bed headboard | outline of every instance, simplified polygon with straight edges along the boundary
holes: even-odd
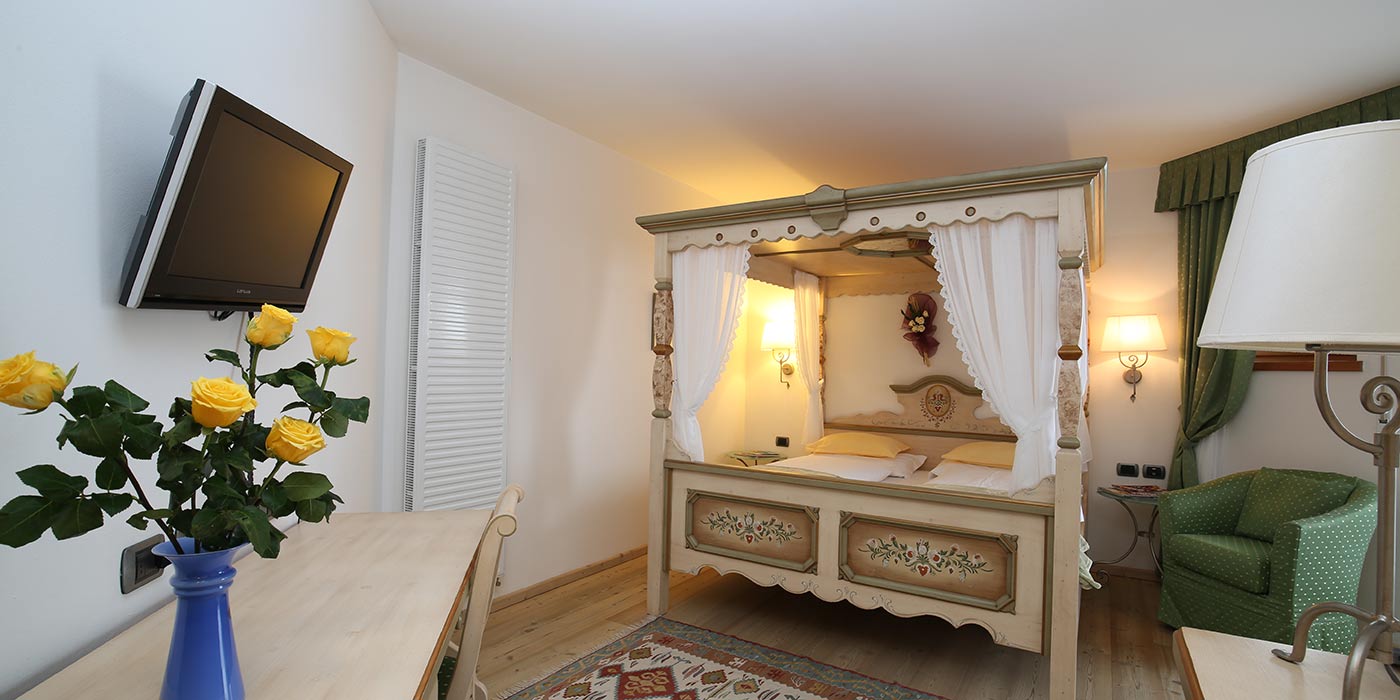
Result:
[[[1014,443],[1016,436],[996,416],[980,418],[973,414],[983,403],[980,390],[947,375],[931,375],[907,385],[890,385],[903,409],[900,413],[883,412],[834,418],[825,423],[827,432],[852,431],[872,432],[895,435],[914,446],[917,451],[936,458],[948,449],[969,440],[1005,441]],[[910,440],[911,435],[922,439]]]

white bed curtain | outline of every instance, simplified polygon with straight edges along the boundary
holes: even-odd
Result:
[[[693,461],[703,461],[705,457],[698,412],[717,383],[733,346],[741,313],[750,253],[747,245],[724,245],[699,248],[688,248],[672,254],[672,273],[674,307],[673,362],[675,376],[672,419],[673,439],[679,449]]]
[[[821,349],[820,340],[823,297],[818,277],[799,270],[794,270],[794,294],[797,367],[808,393],[803,438],[803,445],[818,441],[824,434],[824,414],[822,402],[822,382],[820,360]]]
[[[1058,274],[1055,221],[1014,215],[1002,220],[931,227],[931,244],[954,337],[975,382],[993,408],[1018,438],[1012,473],[1012,492],[1032,488],[1054,473],[1055,442],[1057,438],[1056,397],[1058,332],[1057,313]]]

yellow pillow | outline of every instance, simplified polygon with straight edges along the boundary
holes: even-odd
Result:
[[[999,442],[985,441],[967,443],[945,453],[941,458],[945,460],[989,467],[1010,469],[1013,465],[1014,455],[1016,446],[1015,442]]]
[[[889,458],[893,458],[902,452],[910,450],[910,446],[890,437],[866,433],[846,432],[844,433],[832,433],[806,446],[807,450],[813,453],[836,454]]]

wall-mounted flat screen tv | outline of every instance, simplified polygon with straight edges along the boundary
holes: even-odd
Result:
[[[134,238],[126,264],[120,300],[124,306],[232,311],[255,310],[267,302],[295,311],[303,311],[352,169],[351,163],[213,83],[198,79],[181,105],[172,132],[173,138],[150,205]]]

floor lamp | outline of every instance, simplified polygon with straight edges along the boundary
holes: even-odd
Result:
[[[1328,395],[1328,353],[1400,353],[1400,120],[1337,128],[1296,137],[1259,150],[1249,160],[1198,343],[1200,347],[1313,353],[1315,401],[1327,425],[1348,444],[1374,457],[1379,495],[1376,610],[1372,612],[1342,603],[1320,603],[1304,611],[1296,625],[1292,651],[1274,650],[1278,657],[1293,663],[1304,662],[1309,627],[1320,614],[1350,614],[1362,627],[1348,660],[1342,690],[1344,700],[1357,699],[1365,663],[1372,650],[1387,666],[1392,660],[1392,633],[1400,630],[1394,607],[1396,524],[1396,473],[1400,463],[1400,379],[1380,375],[1364,383],[1360,404],[1383,423],[1370,440],[1356,435],[1338,419]]]

